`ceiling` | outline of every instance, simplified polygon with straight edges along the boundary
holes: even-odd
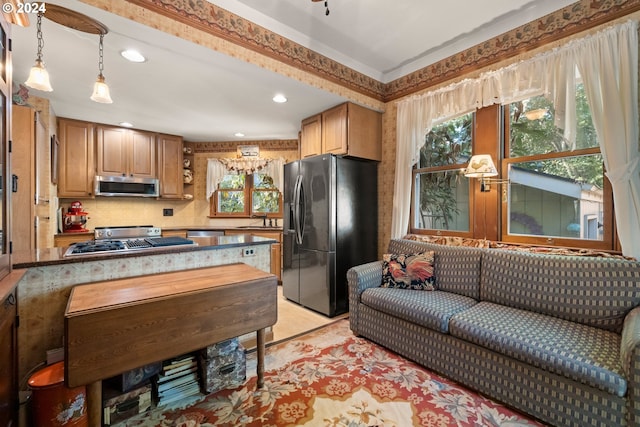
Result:
[[[301,119],[343,102],[344,98],[156,30],[74,0],[56,0],[55,4],[83,13],[105,24],[110,29],[104,40],[104,75],[110,87],[113,104],[98,104],[89,99],[98,71],[98,36],[73,30],[43,18],[42,25],[44,42],[43,57],[54,91],[49,93],[30,89],[31,94],[49,99],[57,116],[117,125],[122,121],[132,122],[135,128],[179,135],[192,142],[210,141],[296,139]],[[445,2],[362,0],[328,0],[330,15],[325,15],[324,1],[296,0],[209,0],[215,4],[377,80],[386,83],[570,4],[573,0],[462,0]],[[29,28],[12,27],[14,76],[14,84],[25,82],[36,55],[35,15]],[[147,57],[147,61],[140,64],[130,63],[119,55],[125,48],[135,48]],[[271,98],[279,92],[289,98],[285,104],[275,104]],[[244,133],[244,137],[233,136],[238,132]]]

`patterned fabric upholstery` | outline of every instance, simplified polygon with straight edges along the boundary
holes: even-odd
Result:
[[[360,300],[360,296],[364,290],[368,288],[379,287],[382,282],[382,260],[369,263],[353,267],[347,271],[347,278],[348,288],[350,328],[354,334],[359,335],[359,330],[358,326],[359,322]]]
[[[450,334],[518,360],[622,397],[626,392],[627,384],[622,372],[620,353],[620,335],[600,329],[532,312],[499,305],[487,302],[482,302],[469,309],[454,315],[450,324]]]
[[[483,256],[480,294],[481,300],[537,312],[620,333],[622,328],[625,315],[634,307],[640,305],[640,263],[617,259],[544,255],[498,250],[486,250]]]
[[[640,425],[640,307],[636,307],[630,312],[625,319],[621,340],[620,352],[622,364],[625,376],[628,380],[628,397],[629,405],[628,409],[632,418],[636,421],[636,424]]]
[[[559,427],[614,426],[639,426],[640,420],[628,423],[626,399],[549,372],[453,336],[435,331],[375,310],[364,305],[360,313],[361,335],[367,338],[475,390],[531,415],[550,425]]]
[[[438,292],[381,289],[382,261],[351,268],[347,274],[349,288],[350,320],[353,331],[429,368],[554,426],[640,426],[640,262],[602,257],[581,257],[553,254],[516,253],[505,249],[454,247],[399,239],[390,241],[389,252],[405,253],[435,250],[434,267]],[[433,297],[446,291],[481,302],[462,308],[464,302]],[[442,333],[446,316],[456,309],[449,323],[449,333]]]
[[[479,248],[446,246],[438,244],[398,239],[390,240],[388,253],[414,253],[435,250],[434,273],[436,280],[436,289],[447,291],[479,300],[480,294],[479,288],[481,267],[481,261],[483,250]]]
[[[415,323],[425,327],[447,333],[451,316],[476,304],[474,299],[448,292],[436,291],[426,292],[417,290],[394,288],[370,288],[362,293],[361,298],[362,303],[375,309]]]

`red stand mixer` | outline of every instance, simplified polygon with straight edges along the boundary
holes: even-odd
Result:
[[[64,233],[83,232],[88,232],[89,230],[82,227],[86,224],[88,217],[88,213],[83,211],[83,207],[80,201],[73,201],[70,206],[67,213],[65,213],[64,224]]]

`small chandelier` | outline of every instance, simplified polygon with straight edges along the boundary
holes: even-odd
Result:
[[[53,91],[50,83],[49,76],[42,59],[42,51],[44,43],[41,29],[42,13],[38,13],[37,18],[37,55],[35,65],[31,68],[28,79],[24,84],[34,89],[49,92]]]
[[[96,82],[95,81],[93,92],[91,96],[91,100],[101,103],[105,103],[109,104],[113,102],[110,96],[109,88],[105,81],[103,74],[103,42],[104,34],[100,34],[99,49],[99,73]]]

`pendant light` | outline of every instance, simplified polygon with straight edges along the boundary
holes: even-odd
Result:
[[[99,73],[96,82],[95,81],[93,92],[91,96],[91,100],[101,103],[107,103],[109,104],[113,102],[110,96],[109,89],[105,81],[103,74],[103,42],[104,34],[100,34],[99,49]]]
[[[49,80],[49,76],[42,60],[42,50],[44,45],[41,28],[42,13],[38,13],[36,26],[37,30],[37,55],[35,65],[31,68],[29,76],[25,84],[26,85],[34,89],[49,92],[53,91]]]

